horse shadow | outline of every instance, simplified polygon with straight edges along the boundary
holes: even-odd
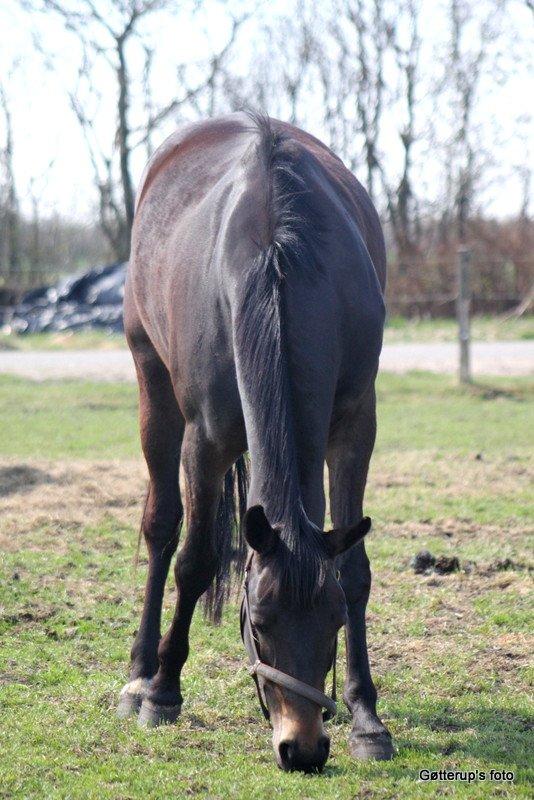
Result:
[[[391,762],[367,762],[365,772],[370,777],[385,774],[393,778],[406,778],[407,772],[405,754],[409,752],[415,781],[419,776],[419,769],[426,768],[442,769],[447,768],[463,769],[484,768],[506,769],[515,773],[529,769],[532,764],[532,753],[534,716],[510,707],[503,703],[474,702],[459,710],[450,706],[422,702],[414,705],[408,710],[404,707],[390,710],[387,721],[392,729],[397,755]],[[353,767],[345,767],[327,763],[323,773],[325,778],[337,778],[352,771]],[[345,727],[350,724],[350,716],[342,710],[334,724]],[[425,727],[428,731],[428,744],[422,743],[420,732]],[[436,741],[435,733],[447,734],[442,743]],[[410,738],[410,727],[418,731],[418,737]]]
[[[504,703],[495,702],[490,705],[486,702],[474,702],[462,709],[442,707],[437,710],[423,704],[407,712],[404,707],[398,717],[402,717],[403,728],[426,726],[431,732],[448,733],[447,742],[441,745],[432,740],[425,747],[411,740],[408,734],[401,734],[396,737],[397,748],[401,751],[405,748],[425,754],[446,757],[454,754],[455,761],[462,757],[468,762],[475,760],[484,761],[494,767],[528,769],[532,764],[532,752],[534,721],[534,715],[512,708]]]

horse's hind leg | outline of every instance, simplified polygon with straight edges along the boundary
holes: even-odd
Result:
[[[377,715],[376,708],[377,693],[371,677],[367,648],[365,614],[371,583],[371,573],[365,546],[362,541],[339,558],[340,579],[346,596],[348,615],[346,627],[347,665],[344,699],[352,715],[353,725],[349,742],[352,755],[362,759],[390,759],[393,754],[391,736]],[[334,528],[353,524],[362,518],[363,499],[369,463],[376,435],[375,394],[373,388],[357,408],[343,414],[331,432],[327,458],[329,470],[331,515]]]
[[[183,512],[179,487],[179,465],[184,422],[175,398],[169,374],[144,332],[138,325],[134,333],[130,332],[129,341],[136,367],[140,393],[140,424],[142,445],[149,472],[149,489],[141,525],[148,551],[148,574],[141,620],[131,653],[131,669],[130,682],[122,689],[118,710],[119,716],[125,717],[138,711],[143,697],[158,666],[157,650],[160,638],[161,611],[165,584],[172,557],[176,550]]]
[[[219,455],[208,441],[199,425],[187,424],[182,451],[182,459],[186,481],[186,498],[188,529],[184,544],[177,557],[175,568],[177,591],[177,601],[174,617],[168,633],[162,638],[158,651],[159,659],[159,669],[141,706],[139,721],[141,725],[152,726],[167,722],[173,722],[179,714],[182,702],[180,690],[180,674],[189,652],[189,631],[194,609],[199,598],[209,587],[216,573],[218,562],[214,533],[217,508],[221,494],[223,477],[231,463],[222,463]]]

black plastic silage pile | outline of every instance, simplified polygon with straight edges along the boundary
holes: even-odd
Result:
[[[4,312],[3,327],[6,332],[21,333],[56,332],[72,330],[103,329],[113,333],[123,331],[122,307],[126,269],[127,263],[116,263],[111,265],[94,268],[82,274],[73,275],[62,279],[55,284],[30,291],[26,294],[18,305]]]

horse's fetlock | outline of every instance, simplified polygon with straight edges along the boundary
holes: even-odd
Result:
[[[373,683],[367,684],[363,684],[358,681],[352,681],[344,688],[343,697],[345,703],[352,712],[359,708],[366,708],[374,714],[378,695],[375,687]]]
[[[131,679],[144,678],[152,678],[158,667],[158,662],[154,648],[150,645],[139,642],[135,639],[130,652],[130,658],[131,666],[130,673]]]

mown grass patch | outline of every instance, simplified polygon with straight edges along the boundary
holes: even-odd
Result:
[[[534,442],[534,381],[523,378],[494,378],[467,388],[459,388],[452,377],[413,372],[408,375],[381,374],[378,381],[379,429],[376,452],[418,451],[474,453],[504,449],[511,458],[518,452],[526,452]],[[76,381],[46,381],[38,383],[5,375],[0,377],[0,412],[4,430],[0,446],[0,454],[10,456],[57,458],[97,458],[114,459],[139,456],[139,442],[137,426],[137,388],[131,384]]]
[[[38,383],[2,375],[0,379],[0,413],[3,423],[3,433],[0,448],[3,455],[20,457],[71,458],[122,458],[139,455],[139,440],[137,428],[137,388],[133,385],[117,383],[69,381],[49,381]]]

